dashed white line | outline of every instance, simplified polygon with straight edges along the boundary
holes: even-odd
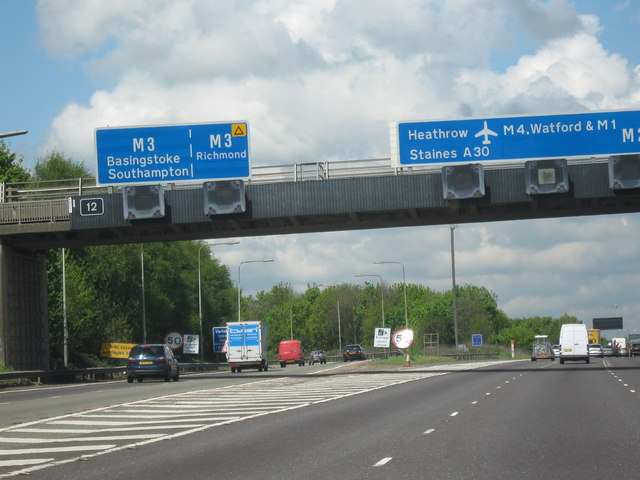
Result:
[[[427,435],[435,431],[435,429],[431,428],[432,429],[428,429],[422,433],[424,434],[422,435]]]
[[[391,458],[393,457],[386,457],[382,459],[375,464],[374,463],[374,467],[379,467],[384,465],[393,459]]]
[[[457,416],[460,413],[457,411],[455,411],[451,413],[450,416],[453,417]]]

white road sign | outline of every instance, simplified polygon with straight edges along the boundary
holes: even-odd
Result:
[[[376,328],[374,332],[374,347],[385,348],[389,348],[390,346],[391,332],[391,328]]]
[[[188,334],[184,336],[183,353],[186,354],[199,354],[199,335]]]

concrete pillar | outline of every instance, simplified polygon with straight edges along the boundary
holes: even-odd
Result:
[[[8,366],[18,370],[50,369],[49,354],[48,325],[46,257],[43,253],[33,252],[21,252],[0,243],[0,365]]]

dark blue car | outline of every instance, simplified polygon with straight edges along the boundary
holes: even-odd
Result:
[[[173,354],[172,350],[166,345],[162,344],[146,344],[144,345],[137,345],[131,349],[127,362],[126,374],[128,383],[132,383],[136,378],[138,382],[142,382],[144,378],[161,378],[168,382],[171,378],[175,381],[179,381],[179,365]]]

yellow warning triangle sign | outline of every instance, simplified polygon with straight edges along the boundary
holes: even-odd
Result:
[[[247,125],[243,123],[241,124],[232,124],[232,136],[237,137],[242,136],[246,136],[247,134]]]

